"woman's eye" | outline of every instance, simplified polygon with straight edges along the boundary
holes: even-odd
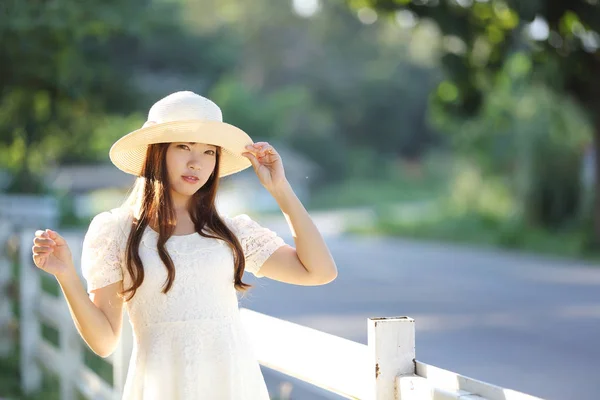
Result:
[[[215,151],[213,150],[208,150],[204,153],[211,155],[215,155]]]
[[[176,147],[186,150],[190,150],[189,146],[188,146],[184,144],[181,144]]]

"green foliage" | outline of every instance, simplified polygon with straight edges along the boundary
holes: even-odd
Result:
[[[522,83],[514,79],[527,71],[528,59],[517,53],[507,64],[504,73],[506,82],[489,93],[479,115],[467,121],[455,118],[439,111],[433,113],[434,120],[439,129],[449,133],[455,146],[470,155],[488,177],[508,177],[507,181],[519,204],[519,215],[534,225],[556,228],[571,223],[582,215],[582,192],[580,176],[582,150],[592,139],[592,126],[581,111],[569,98],[559,97],[545,86]]]
[[[243,84],[235,77],[230,75],[225,77],[215,84],[210,94],[211,98],[220,105],[228,122],[241,127],[252,137],[260,140],[285,139],[294,127],[296,115],[306,110],[311,104],[310,94],[303,87],[286,86],[268,95],[260,90]]]
[[[368,207],[387,211],[387,206],[394,206],[405,203],[415,203],[435,201],[446,194],[451,170],[448,166],[447,158],[435,153],[430,153],[420,162],[415,164],[381,160],[376,164],[371,164],[372,168],[359,166],[356,173],[344,180],[324,185],[317,190],[311,198],[309,204],[312,209],[320,209],[354,207]],[[357,154],[352,158],[358,160],[364,157],[365,164],[375,161],[376,154],[372,154],[374,158],[366,157],[362,154]]]
[[[325,54],[329,48],[332,53],[322,60],[314,60],[315,64],[320,66],[318,72],[310,69],[304,73],[309,76],[308,83],[320,106],[331,113],[334,118],[337,137],[342,138],[360,154],[366,148],[374,150],[380,158],[394,158],[399,157],[420,158],[436,140],[436,132],[427,124],[428,90],[433,88],[438,77],[435,67],[426,67],[410,61],[408,41],[401,37],[399,28],[393,29],[387,24],[364,25],[340,6],[338,2],[324,3],[318,19],[320,29],[314,29],[313,37],[320,33],[318,40],[322,47],[321,54]],[[397,38],[392,40],[394,33]]]
[[[318,108],[318,102],[305,87],[289,84],[269,93],[244,85],[233,76],[226,76],[216,84],[210,94],[212,99],[220,105],[227,122],[240,126],[256,141],[268,140],[292,147],[320,165],[324,172],[314,183],[318,184],[324,181],[343,177],[348,169],[348,162],[346,158],[346,150],[332,131],[335,125],[330,114]]]
[[[104,6],[90,7],[77,2],[62,0],[49,3],[12,1],[5,5],[5,12],[0,14],[0,35],[4,43],[0,50],[0,72],[5,78],[0,96],[0,140],[4,146],[0,156],[3,166],[19,175],[11,189],[28,192],[39,191],[38,182],[27,177],[46,168],[51,161],[59,161],[63,155],[85,148],[91,127],[87,117],[97,115],[99,110],[115,106],[114,101],[123,107],[133,102],[135,93],[128,81],[123,82],[114,61],[118,55],[114,46],[114,41],[131,39],[142,18],[133,18],[130,7]]]
[[[441,82],[436,98],[436,106],[458,115],[475,116],[487,103],[485,94],[512,81],[521,84],[527,81],[546,83],[560,96],[566,94],[588,113],[594,126],[594,140],[596,150],[600,139],[600,121],[597,117],[598,97],[600,90],[600,59],[596,56],[600,43],[600,7],[594,2],[586,0],[545,0],[531,1],[509,0],[432,2],[428,1],[364,0],[360,6],[372,8],[382,13],[410,10],[418,18],[436,21],[444,42],[461,45],[444,46],[441,60],[453,83]],[[569,221],[579,212],[581,191],[576,176],[580,157],[576,150],[547,136],[536,142],[541,135],[525,135],[525,142],[513,150],[518,153],[516,163],[520,168],[521,180],[520,189],[523,208],[529,212],[528,216],[544,225],[557,226]],[[600,188],[596,184],[595,195],[593,235],[596,243],[600,243]],[[501,122],[500,131],[507,132],[508,127],[517,130],[503,114],[493,122]],[[558,117],[550,116],[541,122],[551,120],[562,130],[565,126],[565,113]],[[578,131],[561,131],[562,139]],[[600,171],[600,157],[596,156],[596,171]],[[546,132],[554,128],[545,122]],[[491,140],[497,140],[500,136],[493,134]],[[544,165],[549,156],[553,162]],[[536,130],[526,122],[525,127]],[[545,35],[539,33],[547,28]],[[531,193],[527,193],[529,184]]]
[[[122,136],[141,127],[145,121],[145,115],[140,112],[135,112],[125,115],[105,114],[93,121],[92,128],[89,133],[87,147],[88,153],[73,152],[63,158],[65,162],[106,162],[108,159],[108,150],[114,142]]]
[[[436,219],[412,221],[404,221],[392,220],[381,218],[374,229],[376,233],[394,236],[416,238],[424,240],[434,240],[519,250],[550,255],[598,259],[599,254],[586,248],[586,239],[579,230],[564,230],[553,232],[529,226],[518,220],[496,220],[474,212],[458,214],[448,212],[438,214]],[[373,233],[373,229],[354,229],[363,235]]]
[[[231,36],[223,32],[215,32],[200,39],[186,32],[179,22],[179,9],[176,3],[145,0],[123,2],[113,1],[90,4],[70,0],[23,2],[11,0],[2,4],[0,15],[0,74],[4,77],[0,95],[0,166],[13,174],[14,178],[8,190],[19,192],[45,192],[42,173],[57,164],[105,160],[110,145],[115,139],[140,126],[144,119],[139,115],[124,116],[145,108],[148,99],[144,95],[154,96],[162,74],[203,74],[203,80],[196,79],[195,85],[207,87],[233,62],[236,46]]]
[[[598,45],[592,38],[600,32],[600,8],[593,2],[585,0],[541,0],[537,1],[501,0],[459,2],[454,0],[435,2],[410,0],[399,2],[395,0],[364,0],[360,6],[370,7],[382,13],[409,10],[421,19],[435,20],[446,39],[455,37],[464,45],[464,51],[458,51],[448,48],[441,60],[458,88],[459,95],[447,105],[455,111],[472,114],[478,111],[489,82],[496,80],[496,75],[503,67],[505,60],[518,50],[525,48],[533,55],[534,65],[540,72],[536,77],[548,78],[555,88],[572,94],[585,107],[592,111],[600,84],[596,72],[600,62],[594,55]],[[548,26],[550,34],[536,42],[527,40],[525,26],[537,17],[544,19]],[[558,64],[558,79],[554,79],[543,71],[551,64]]]
[[[431,240],[437,240],[521,250],[572,257],[597,258],[600,254],[588,245],[588,237],[579,224],[565,224],[551,229],[540,227],[521,217],[519,213],[519,202],[502,177],[492,178],[483,174],[475,164],[457,160],[447,164],[453,175],[447,186],[438,186],[437,200],[421,212],[403,212],[401,208],[392,204],[382,205],[376,208],[378,217],[373,226],[353,227],[353,231],[360,234],[380,234]]]
[[[358,171],[356,156],[365,168],[376,169],[376,165],[363,161],[402,157],[419,158],[437,138],[426,120],[427,90],[435,85],[436,71],[408,61],[408,42],[386,24],[364,25],[340,2],[323,3],[319,12],[310,18],[302,18],[294,13],[289,3],[216,1],[199,4],[186,1],[180,3],[140,0],[125,3],[113,1],[91,5],[65,0],[44,4],[23,3],[12,0],[4,6],[7,12],[0,15],[0,37],[8,39],[0,50],[0,72],[8,78],[0,94],[0,140],[4,145],[0,150],[0,167],[8,169],[15,176],[10,191],[44,192],[43,172],[59,164],[107,160],[108,147],[117,138],[141,125],[148,106],[158,98],[174,90],[191,89],[210,97],[222,106],[225,120],[242,127],[258,140],[275,140],[305,153],[324,168],[317,183],[340,179]],[[20,51],[19,41],[28,42],[28,52]]]

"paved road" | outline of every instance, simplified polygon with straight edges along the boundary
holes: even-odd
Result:
[[[492,383],[549,399],[595,400],[600,398],[600,268],[581,262],[438,244],[389,239],[354,238],[332,235],[326,239],[338,264],[339,276],[332,284],[319,287],[303,287],[284,284],[266,279],[244,278],[256,286],[248,297],[241,299],[241,306],[295,322],[362,343],[367,341],[366,318],[374,316],[410,316],[416,319],[416,352],[418,360]],[[294,386],[295,400],[337,398],[333,395],[325,398],[300,386]],[[271,390],[275,391],[281,376],[265,369],[266,378]]]

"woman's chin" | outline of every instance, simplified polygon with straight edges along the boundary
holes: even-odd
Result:
[[[200,188],[201,187],[195,188],[197,189],[187,187],[189,188],[176,188],[172,190],[173,194],[178,197],[192,197]]]

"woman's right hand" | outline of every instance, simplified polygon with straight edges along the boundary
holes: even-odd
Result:
[[[34,262],[37,267],[53,275],[57,276],[63,274],[73,268],[72,255],[67,243],[65,239],[56,232],[47,229],[45,230],[39,230],[35,232],[35,236],[33,240],[34,245],[32,248]]]

